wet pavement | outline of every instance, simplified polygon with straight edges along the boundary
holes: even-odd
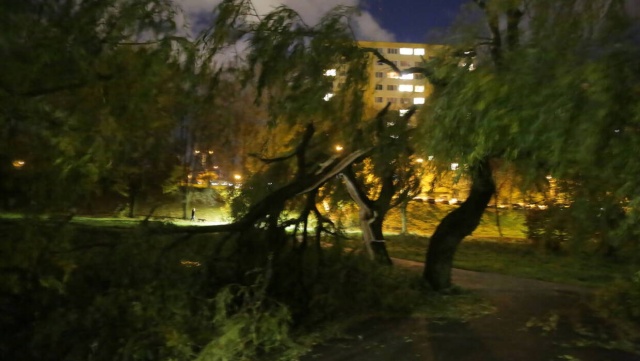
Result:
[[[427,318],[417,317],[390,319],[371,319],[354,326],[348,333],[349,337],[318,346],[300,360],[306,361],[492,361],[545,361],[558,360],[581,361],[640,361],[640,354],[610,348],[612,330],[607,321],[596,317],[587,305],[591,295],[588,289],[572,286],[486,273],[454,270],[453,279],[455,284],[482,296],[496,308],[496,312],[465,321],[431,321]],[[396,265],[422,270],[422,264],[408,261],[394,260]]]

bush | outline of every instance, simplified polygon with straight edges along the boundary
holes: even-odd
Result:
[[[222,288],[215,298],[215,311],[214,323],[218,328],[218,333],[205,347],[198,357],[196,361],[251,361],[268,356],[272,360],[281,358],[290,359],[302,350],[292,339],[290,332],[291,316],[287,307],[269,297],[266,291],[268,280],[260,274],[253,285],[246,286],[235,284],[229,285]]]
[[[640,271],[638,271],[630,279],[617,281],[611,286],[598,292],[596,296],[596,306],[607,318],[614,318],[622,320],[627,320],[640,326]]]
[[[0,326],[6,334],[0,342],[0,352],[6,359],[33,360],[136,360],[249,360],[289,358],[302,352],[302,347],[296,342],[298,334],[319,329],[328,322],[364,314],[408,311],[422,299],[417,275],[410,277],[389,267],[376,265],[362,256],[344,252],[339,246],[322,249],[315,247],[301,248],[286,240],[275,242],[263,230],[253,229],[232,238],[212,235],[186,237],[162,235],[160,229],[152,235],[145,227],[126,229],[55,225],[34,220],[0,225],[5,236],[0,245],[2,260],[0,271],[7,276],[0,279]],[[273,244],[281,248],[274,252]]]
[[[551,206],[545,210],[527,210],[525,216],[525,222],[527,229],[527,238],[534,242],[539,248],[555,253],[559,252],[565,248],[570,239],[570,231],[569,226],[571,222],[569,211],[561,207],[555,206]]]

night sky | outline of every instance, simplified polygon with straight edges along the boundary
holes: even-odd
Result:
[[[362,5],[364,9],[370,12],[383,28],[391,32],[396,36],[396,40],[402,42],[424,42],[427,33],[432,29],[446,27],[454,20],[459,8],[461,4],[469,2],[469,0],[363,0]]]

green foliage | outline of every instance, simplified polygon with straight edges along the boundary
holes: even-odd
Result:
[[[2,343],[3,354],[20,359],[59,360],[87,359],[100,360],[145,360],[168,359],[182,360],[195,357],[195,352],[216,329],[207,320],[213,318],[213,306],[203,293],[204,277],[201,266],[191,266],[203,261],[196,249],[202,250],[203,245],[166,253],[172,241],[166,239],[152,240],[142,233],[111,230],[79,229],[69,226],[61,228],[38,222],[33,225],[39,230],[13,226],[5,228],[9,237],[2,242],[3,272],[9,271],[20,276],[20,283],[11,283],[11,278],[2,280],[2,304],[12,317],[2,319],[4,330],[12,330],[13,336]]]
[[[305,251],[287,248],[269,258],[267,235],[259,230],[245,234],[241,239],[206,235],[187,238],[162,235],[162,226],[153,226],[151,230],[139,227],[127,228],[53,224],[44,220],[32,219],[27,222],[19,220],[5,221],[0,225],[6,236],[0,244],[1,263],[0,306],[4,311],[0,317],[0,326],[9,333],[0,343],[0,351],[7,357],[25,360],[131,360],[184,359],[225,360],[291,359],[305,351],[304,335],[320,333],[326,324],[363,315],[410,312],[424,297],[419,279],[388,267],[381,267],[356,254],[346,254],[337,246],[323,251],[310,247]]]
[[[598,292],[595,303],[596,307],[607,317],[615,318],[621,320],[625,320],[640,326],[640,271],[635,273],[632,277],[622,280],[618,280],[608,287]]]
[[[302,350],[291,338],[290,330],[291,316],[287,307],[269,297],[266,292],[269,281],[261,274],[256,279],[254,284],[247,286],[235,284],[228,285],[222,288],[215,297],[215,313],[214,324],[219,327],[219,334],[208,344],[203,349],[197,359],[199,361],[230,361],[234,360],[247,361],[254,360],[265,357],[272,359],[290,359]],[[273,357],[279,353],[285,354],[275,358]]]
[[[539,247],[552,252],[559,252],[564,249],[566,251],[570,237],[570,219],[569,215],[570,211],[560,207],[552,207],[544,211],[532,210],[528,210],[526,213],[527,238],[537,244]]]
[[[585,203],[570,214],[575,223],[589,228],[594,216],[580,211],[602,207],[601,203],[624,206],[629,202],[635,202],[639,195],[635,180],[640,164],[627,154],[640,148],[637,126],[639,113],[637,90],[640,83],[640,71],[637,60],[640,50],[631,25],[633,21],[625,12],[621,1],[562,2],[538,0],[520,8],[529,20],[520,24],[521,31],[518,46],[501,45],[498,56],[489,57],[489,53],[496,50],[468,43],[451,50],[452,54],[461,49],[476,48],[475,71],[459,66],[460,58],[443,55],[441,72],[448,81],[446,86],[437,90],[422,114],[420,125],[425,152],[444,165],[450,162],[473,164],[475,160],[488,157],[515,164],[526,186],[534,184],[548,175],[572,184],[567,194],[571,199]],[[608,227],[605,237],[610,242],[618,236],[624,239],[637,236],[637,209],[631,206],[615,227]],[[506,0],[491,8],[488,15],[506,20],[508,9],[519,5]],[[583,242],[595,238],[594,232],[584,232]],[[500,30],[503,40],[510,35]]]
[[[115,188],[144,188],[149,186],[147,177],[164,177],[168,156],[166,149],[169,139],[168,128],[176,83],[177,67],[171,66],[174,46],[169,39],[175,30],[173,2],[163,0],[135,1],[124,0],[93,1],[30,1],[2,3],[0,11],[4,36],[0,46],[6,70],[0,77],[0,101],[4,111],[0,114],[2,166],[3,189],[24,209],[26,204],[37,210],[69,208],[102,191],[114,188],[114,183],[126,184]],[[10,165],[16,158],[25,162],[19,174]]]

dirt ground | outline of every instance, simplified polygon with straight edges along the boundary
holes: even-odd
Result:
[[[588,289],[578,287],[487,273],[454,270],[453,279],[455,284],[482,296],[496,308],[496,312],[466,321],[431,322],[427,318],[371,319],[356,326],[348,332],[349,337],[318,346],[301,360],[305,361],[520,361],[547,361],[558,360],[581,361],[640,361],[640,354],[613,348],[612,329],[606,320],[596,317],[587,305],[591,295]],[[394,259],[395,265],[422,270],[422,263]],[[636,352],[640,351],[640,345],[635,345]],[[634,348],[633,344],[626,348]]]

